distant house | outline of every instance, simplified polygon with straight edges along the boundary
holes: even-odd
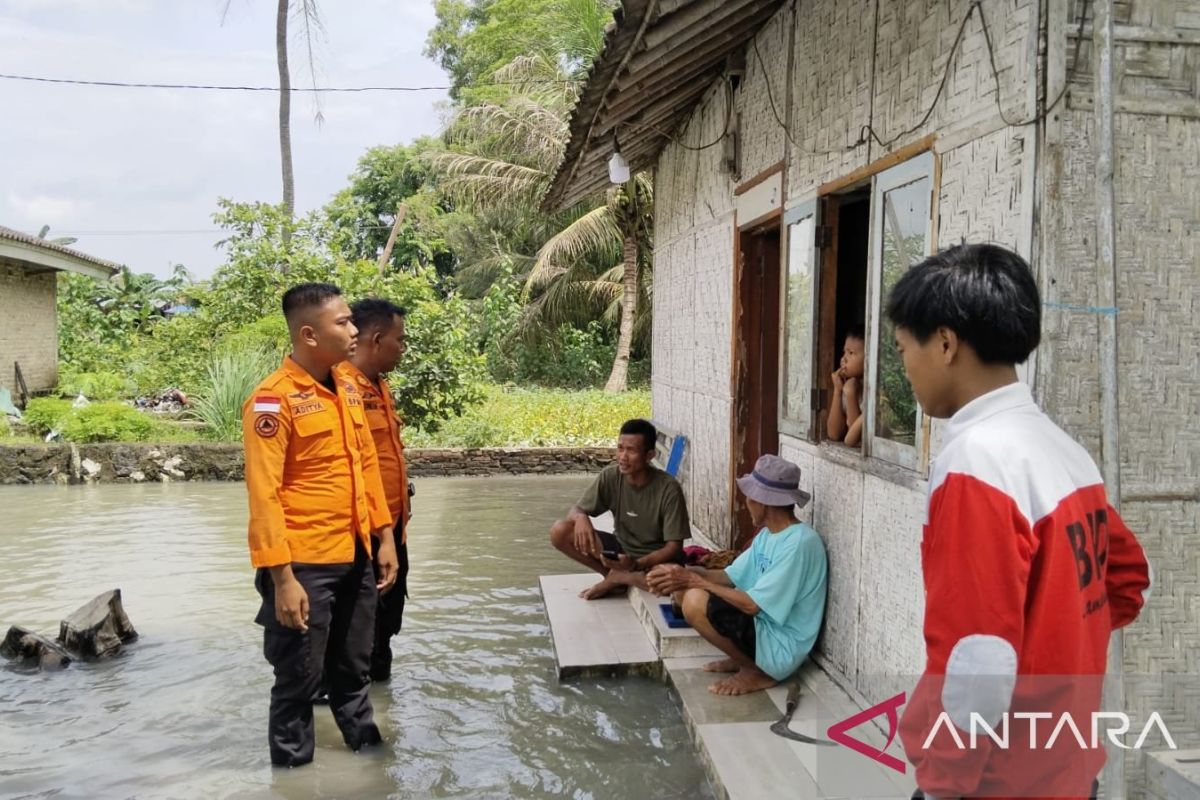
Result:
[[[57,342],[56,275],[60,272],[72,272],[90,276],[99,280],[108,280],[119,271],[118,265],[38,238],[0,225],[0,387],[9,389],[16,400],[24,395],[53,387],[57,378]]]

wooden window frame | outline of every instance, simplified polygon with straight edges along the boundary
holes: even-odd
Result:
[[[927,177],[931,187],[924,256],[934,252],[937,246],[940,181],[940,161],[932,147],[935,138],[931,136],[888,155],[847,176],[819,187],[814,195],[784,211],[782,222],[784,262],[781,271],[781,301],[784,305],[780,326],[781,344],[779,402],[779,433],[815,444],[823,440],[829,393],[825,385],[833,368],[834,354],[819,352],[819,344],[833,338],[834,315],[827,309],[836,304],[836,236],[830,235],[838,223],[838,195],[870,183],[870,199],[867,290],[865,310],[867,370],[864,383],[864,430],[860,452],[865,456],[925,476],[929,468],[930,420],[918,407],[913,446],[907,446],[875,435],[876,398],[882,306],[882,256],[879,245],[883,228],[879,210],[886,192]],[[786,283],[791,265],[790,227],[811,215],[815,228],[813,261],[812,328],[808,353],[812,365],[808,421],[786,417],[788,312]]]

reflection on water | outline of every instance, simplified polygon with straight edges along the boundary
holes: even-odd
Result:
[[[586,477],[521,477],[422,480],[409,541],[413,564],[404,630],[398,638],[393,682],[372,688],[376,712],[389,744],[379,752],[358,755],[346,751],[327,709],[317,709],[317,763],[298,770],[271,769],[264,734],[271,669],[261,657],[261,632],[252,620],[257,605],[245,545],[246,504],[241,484],[118,485],[89,487],[0,487],[0,625],[22,624],[53,635],[61,618],[100,591],[118,585],[141,640],[112,663],[74,666],[62,673],[26,674],[0,668],[0,797],[399,797],[460,797],[687,798],[712,796],[667,688],[652,680],[633,678],[559,685],[554,675],[552,650],[535,577],[572,569],[546,542],[547,525],[580,493]]]

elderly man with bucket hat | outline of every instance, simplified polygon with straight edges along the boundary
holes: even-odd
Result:
[[[824,544],[813,528],[798,521],[794,511],[812,498],[799,488],[800,468],[793,463],[774,455],[763,455],[752,472],[737,479],[755,525],[762,527],[749,548],[723,571],[665,564],[654,568],[646,577],[650,589],[661,595],[680,593],[684,616],[694,629],[729,657],[705,665],[705,671],[733,674],[709,686],[711,692],[722,695],[740,695],[768,688],[791,675],[806,658],[816,639],[824,612],[827,581],[827,562]]]

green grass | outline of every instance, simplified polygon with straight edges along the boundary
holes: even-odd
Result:
[[[650,416],[650,396],[647,390],[633,390],[620,394],[608,394],[597,390],[577,391],[490,386],[487,390],[485,400],[461,416],[447,421],[434,433],[408,428],[403,434],[406,446],[416,448],[583,446],[610,446],[614,444],[620,425],[629,418]]]
[[[435,433],[409,428],[403,433],[407,447],[445,448],[579,446],[613,446],[620,425],[629,418],[650,416],[650,396],[647,390],[632,390],[615,395],[596,390],[579,391],[488,386],[484,401],[461,416],[446,421]],[[119,403],[95,403],[82,409],[72,409],[70,400],[41,398],[33,400],[25,416],[26,424],[37,433],[60,427],[64,439],[80,442],[128,442],[183,443],[210,441],[215,437],[204,431],[146,414]],[[0,426],[0,445],[35,444],[42,440],[36,433],[14,435]]]

